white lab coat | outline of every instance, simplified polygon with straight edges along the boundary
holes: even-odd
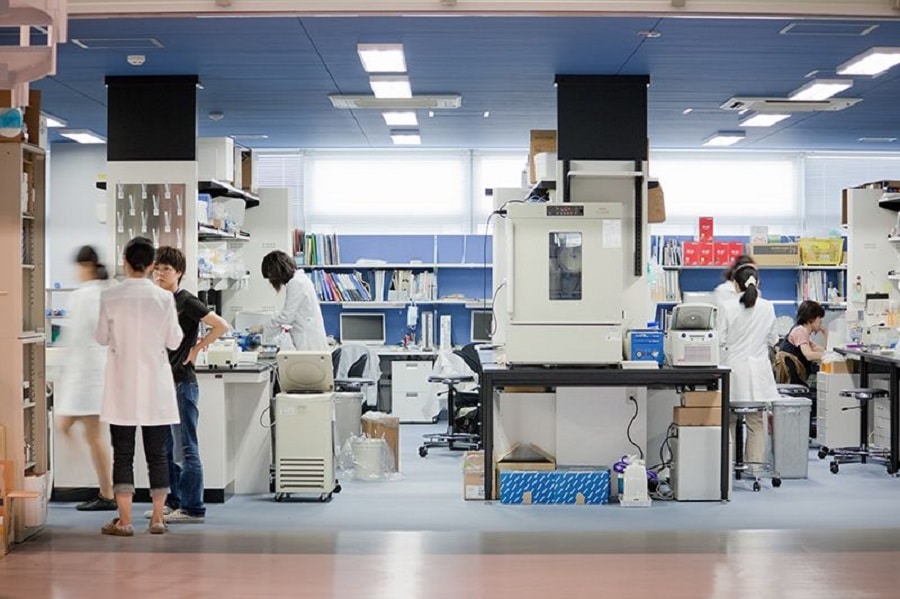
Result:
[[[102,421],[124,426],[155,426],[179,423],[174,381],[166,349],[176,350],[184,336],[178,322],[173,294],[158,287],[148,279],[127,278],[123,283],[102,291],[96,336],[98,343],[109,347],[101,416]]]
[[[96,332],[99,313],[101,291],[107,286],[106,281],[92,280],[83,283],[80,287],[71,293],[67,310],[67,321],[61,332],[60,343],[65,349],[61,375],[54,392],[54,413],[60,416],[78,416],[99,415],[102,403],[103,381],[107,357],[107,349],[96,342]]]
[[[723,303],[723,312],[718,319],[717,326],[725,357],[724,362],[731,370],[730,399],[736,401],[770,401],[779,397],[771,364],[769,360],[769,347],[777,342],[776,321],[773,304],[759,296],[754,308],[745,308],[737,296]]]
[[[715,288],[713,293],[715,304],[720,315],[724,315],[724,306],[731,300],[739,298],[740,294],[737,290],[733,281],[724,281]]]
[[[285,299],[283,308],[266,326],[264,332],[267,338],[272,338],[281,326],[291,326],[290,335],[296,350],[329,350],[320,306],[313,283],[303,272],[297,271],[291,280],[284,287]]]

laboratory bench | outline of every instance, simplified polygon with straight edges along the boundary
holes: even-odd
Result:
[[[495,364],[484,364],[480,384],[480,398],[482,406],[482,437],[485,456],[490,456],[491,462],[484,468],[484,498],[494,500],[494,471],[493,464],[494,442],[494,410],[495,392],[505,387],[530,386],[554,388],[563,387],[633,387],[656,388],[705,387],[709,389],[719,389],[721,393],[721,459],[720,478],[721,500],[727,502],[729,495],[730,469],[729,442],[729,420],[730,394],[729,379],[730,369],[721,367],[695,367],[647,369],[623,369],[618,367],[510,366]],[[527,403],[528,397],[523,395],[521,401]]]
[[[835,351],[849,359],[857,360],[859,364],[859,387],[865,388],[870,386],[869,375],[878,372],[887,372],[889,376],[890,445],[890,465],[889,474],[896,475],[900,469],[900,357],[896,356],[894,352],[884,353],[862,349],[835,348]]]

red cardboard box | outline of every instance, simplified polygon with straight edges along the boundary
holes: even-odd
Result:
[[[703,242],[706,241],[713,241],[714,236],[713,225],[713,217],[699,217],[699,241]]]
[[[695,266],[699,264],[699,242],[689,241],[685,241],[683,244],[683,265],[688,266]]]
[[[729,242],[729,264],[733,262],[737,258],[745,253],[745,247],[743,242]]]
[[[715,243],[711,241],[702,241],[698,242],[699,250],[699,258],[698,265],[715,265]]]
[[[730,250],[730,242],[715,242],[714,251],[714,259],[716,265],[726,266],[731,263]]]

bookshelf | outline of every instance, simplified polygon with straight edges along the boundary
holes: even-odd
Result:
[[[314,242],[307,233],[302,240],[295,235],[295,252],[302,248],[302,260],[298,258],[298,265],[306,271],[317,287],[327,333],[339,339],[340,312],[347,310],[374,311],[385,313],[387,343],[392,345],[400,342],[407,329],[407,307],[416,305],[420,324],[422,312],[433,312],[435,328],[443,315],[451,316],[451,333],[454,345],[469,343],[471,310],[490,309],[493,289],[491,238],[480,235],[314,235]]]
[[[0,195],[8,200],[0,203],[0,252],[9,258],[2,265],[6,287],[0,294],[0,310],[4,315],[0,331],[0,349],[6,358],[1,379],[4,401],[0,402],[0,423],[5,429],[6,443],[0,450],[0,458],[11,460],[14,465],[12,488],[18,490],[37,488],[45,482],[49,464],[47,397],[45,379],[44,333],[46,325],[44,309],[45,263],[44,249],[46,170],[46,157],[43,149],[26,143],[0,142]],[[43,522],[29,522],[19,513],[11,533],[15,541],[21,541],[39,531]]]

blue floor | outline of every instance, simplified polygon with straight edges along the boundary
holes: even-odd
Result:
[[[206,524],[195,528],[220,528],[237,530],[296,529],[321,532],[406,530],[411,531],[555,532],[695,530],[699,531],[753,529],[847,529],[900,527],[900,478],[889,477],[882,466],[844,465],[838,475],[829,473],[827,460],[821,461],[811,452],[808,480],[785,480],[778,490],[765,481],[761,492],[753,492],[747,482],[736,481],[731,503],[655,501],[649,509],[623,508],[614,504],[603,506],[508,506],[495,502],[463,501],[461,453],[435,449],[424,459],[416,454],[423,433],[441,430],[439,425],[403,425],[401,436],[401,460],[402,480],[387,482],[342,481],[343,491],[327,503],[291,501],[276,504],[270,494],[232,497],[224,504],[209,504]],[[49,525],[55,528],[98,526],[110,517],[109,513],[79,513],[66,503],[51,503]]]

